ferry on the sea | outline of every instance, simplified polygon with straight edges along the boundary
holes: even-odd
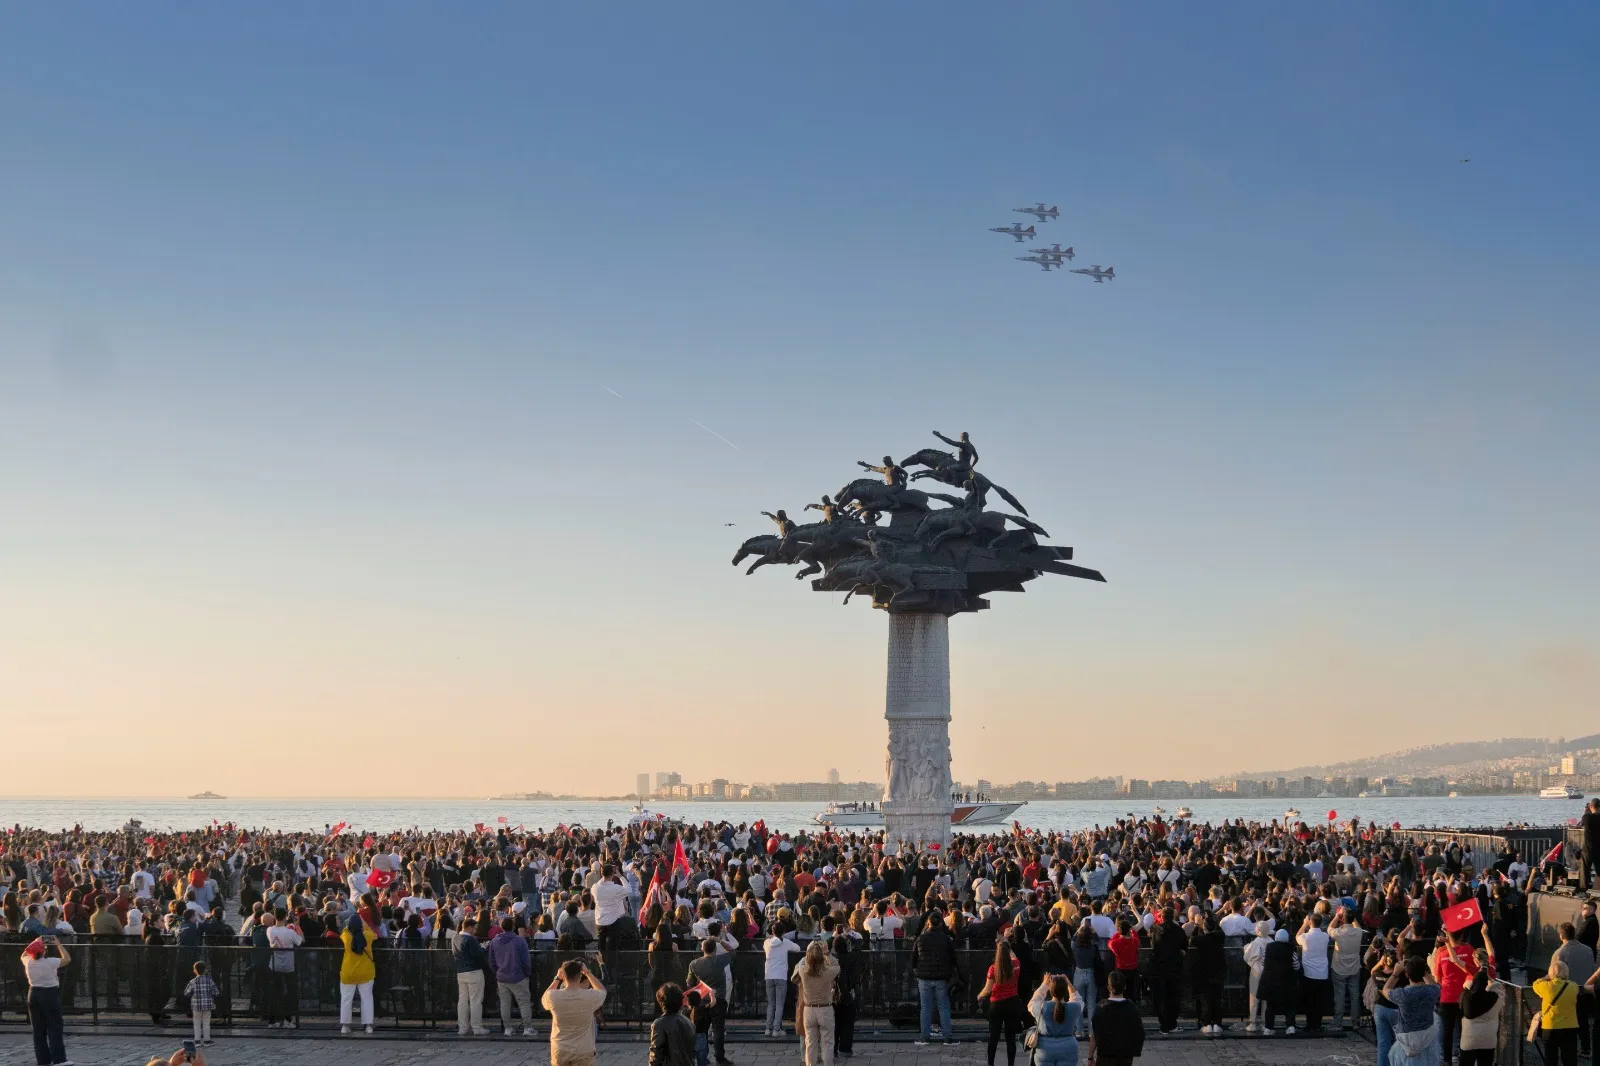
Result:
[[[1301,811],[1295,808],[1291,807],[1284,812],[1284,817],[1286,821],[1294,821],[1301,818]]]
[[[221,800],[227,797],[215,793],[208,790],[203,792],[191,795],[186,798],[191,800]]]
[[[1026,801],[993,801],[982,798],[966,799],[959,797],[954,798],[951,819],[952,825],[959,827],[1002,824],[1024,806]],[[823,811],[813,816],[813,823],[834,827],[862,827],[883,825],[883,812],[880,804],[860,802],[829,803]]]
[[[1186,806],[1181,806],[1175,814],[1175,818],[1181,820],[1190,820],[1193,816],[1192,810]]]
[[[629,827],[637,827],[647,825],[653,825],[667,820],[667,816],[663,813],[650,811],[644,804],[640,803],[631,808],[628,823]]]
[[[1571,785],[1553,785],[1545,788],[1538,794],[1542,798],[1571,799],[1584,799],[1584,793]]]

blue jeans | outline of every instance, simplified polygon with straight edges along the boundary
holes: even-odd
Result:
[[[1399,1017],[1399,1011],[1393,1007],[1375,1004],[1373,1009],[1374,1023],[1377,1045],[1377,1056],[1378,1066],[1389,1066],[1390,1051],[1395,1042],[1396,1027]]]
[[[917,982],[920,1002],[921,1038],[926,1041],[931,1039],[931,1024],[935,1003],[937,1003],[943,1040],[953,1041],[953,1034],[948,980],[925,980],[919,978]]]
[[[1072,981],[1083,1002],[1081,1018],[1082,1031],[1086,1036],[1091,1030],[1091,1024],[1097,1001],[1098,990],[1093,969],[1076,969],[1073,974]]]
[[[708,1066],[709,1058],[709,1033],[697,1033],[695,1039],[696,1061],[697,1066]]]
[[[766,979],[766,1031],[775,1034],[781,1033],[788,985],[788,981],[781,979]]]

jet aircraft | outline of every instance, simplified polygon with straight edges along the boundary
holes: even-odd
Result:
[[[1042,202],[1036,202],[1034,206],[1012,209],[1017,213],[1025,213],[1034,215],[1040,223],[1059,217],[1059,207],[1054,205],[1048,207]]]
[[[1105,280],[1115,278],[1114,267],[1109,266],[1103,269],[1099,265],[1095,265],[1091,268],[1082,268],[1070,270],[1072,272],[1092,277],[1096,283],[1101,283]]]
[[[1019,223],[1006,227],[996,227],[990,228],[991,232],[1006,234],[1013,236],[1016,242],[1020,243],[1026,238],[1036,238],[1035,226],[1031,225],[1024,227]]]
[[[1046,273],[1053,267],[1059,268],[1063,265],[1060,259],[1044,253],[1014,257],[1020,261],[1038,264]]]
[[[1028,249],[1032,253],[1051,256],[1059,264],[1062,259],[1071,260],[1075,258],[1075,253],[1072,247],[1064,249],[1057,242],[1048,248],[1041,248],[1037,247]]]

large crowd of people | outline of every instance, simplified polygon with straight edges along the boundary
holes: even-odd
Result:
[[[1132,817],[1070,834],[1026,830],[957,836],[944,848],[910,849],[875,835],[824,830],[790,835],[751,825],[654,822],[530,831],[499,824],[457,832],[260,832],[227,825],[176,833],[10,830],[0,857],[0,930],[22,943],[36,984],[40,1066],[61,1061],[59,1001],[51,1006],[48,981],[82,941],[130,937],[179,947],[183,980],[152,982],[145,1008],[158,1023],[178,1008],[192,1014],[202,1043],[201,1002],[216,994],[203,966],[206,946],[248,945],[262,981],[254,1001],[267,1025],[294,1027],[294,958],[306,946],[340,950],[341,1029],[373,1025],[372,987],[386,948],[449,951],[458,977],[458,1031],[485,1036],[485,1000],[492,987],[504,1034],[535,1034],[530,984],[537,952],[591,953],[592,965],[563,966],[539,999],[571,1063],[593,1054],[591,1017],[606,997],[607,964],[621,952],[645,952],[667,1060],[690,1046],[700,1062],[726,1063],[726,1023],[732,1008],[764,1007],[768,1036],[781,1036],[788,1018],[806,1038],[808,1063],[853,1053],[854,1016],[868,981],[916,987],[921,1040],[952,1039],[951,988],[970,973],[960,959],[985,955],[979,999],[989,1020],[988,1061],[1014,1061],[1025,1030],[1033,1057],[1052,1064],[1076,1062],[1077,1036],[1096,1038],[1097,1017],[1113,1004],[1144,1003],[1162,1034],[1177,1031],[1190,1004],[1193,1026],[1208,1035],[1223,1031],[1222,994],[1232,956],[1247,968],[1249,1034],[1349,1028],[1370,1015],[1379,1034],[1380,1066],[1434,1066],[1476,1053],[1491,979],[1525,953],[1526,895],[1550,873],[1508,850],[1480,868],[1457,846],[1366,823],[1195,823]],[[1544,982],[1572,999],[1543,1022],[1553,1055],[1593,1053],[1596,918],[1588,905]],[[735,982],[735,963],[744,952],[759,957],[764,983]],[[1446,916],[1472,902],[1482,920],[1452,929]],[[1588,813],[1600,827],[1600,801]]]

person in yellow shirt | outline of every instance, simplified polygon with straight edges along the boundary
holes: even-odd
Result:
[[[376,972],[373,951],[377,938],[376,932],[368,926],[360,913],[352,914],[341,935],[343,953],[340,970],[340,1022],[342,1035],[350,1032],[353,1004],[356,994],[360,993],[362,1022],[366,1033],[373,1033],[373,986]]]
[[[1570,970],[1566,963],[1557,958],[1551,962],[1547,976],[1534,981],[1532,987],[1541,1000],[1540,1023],[1543,1045],[1543,1055],[1546,1066],[1577,1066],[1578,1050],[1578,985],[1570,979]]]
[[[1073,925],[1076,921],[1079,911],[1076,905],[1064,894],[1050,907],[1049,914],[1052,922],[1063,923]]]

